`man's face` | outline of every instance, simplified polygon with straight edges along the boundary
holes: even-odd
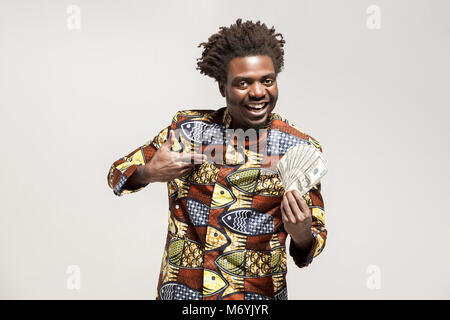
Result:
[[[228,110],[232,118],[231,126],[234,129],[240,128],[245,130],[249,128],[257,128],[263,126],[266,122],[269,115],[275,107],[278,96],[278,91],[276,79],[276,75],[272,59],[268,55],[260,56],[234,57],[229,63],[227,73],[227,82],[218,84],[221,93],[226,99]]]

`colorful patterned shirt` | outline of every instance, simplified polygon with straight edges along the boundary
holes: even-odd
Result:
[[[270,114],[264,131],[257,139],[259,149],[251,148],[253,141],[245,141],[245,146],[238,143],[227,134],[232,120],[227,107],[216,110],[187,110],[177,112],[169,126],[160,131],[157,136],[126,156],[114,162],[108,174],[108,184],[118,196],[144,189],[125,190],[123,186],[139,165],[147,164],[166,140],[170,130],[175,130],[176,138],[171,151],[182,152],[191,151],[208,153],[213,148],[223,152],[224,162],[206,161],[190,172],[167,183],[169,204],[168,217],[168,233],[159,278],[156,299],[176,300],[181,299],[198,300],[205,299],[232,299],[236,300],[287,299],[286,273],[287,269],[285,244],[287,235],[282,223],[280,205],[284,191],[276,170],[276,163],[290,147],[302,143],[310,143],[322,152],[319,142],[297,128],[285,118],[275,113]],[[320,182],[303,196],[312,212],[312,226],[313,244],[309,251],[303,252],[297,248],[291,239],[289,252],[297,266],[301,268],[309,265],[324,248],[327,234],[324,221],[324,206]]]

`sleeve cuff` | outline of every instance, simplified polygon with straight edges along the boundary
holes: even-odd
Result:
[[[291,256],[292,256],[295,263],[299,268],[302,268],[308,266],[312,261],[318,245],[319,243],[315,233],[311,231],[313,238],[313,242],[310,249],[308,251],[304,251],[300,249],[297,247],[292,239],[292,237],[290,241],[289,252]]]
[[[113,190],[114,194],[118,196],[120,196],[136,192],[144,188],[144,186],[137,189],[131,190],[124,189],[123,187],[129,178],[136,170],[138,166],[139,165],[131,165],[126,171],[122,173],[118,181]]]

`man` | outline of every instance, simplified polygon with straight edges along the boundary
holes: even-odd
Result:
[[[221,95],[226,98],[226,106],[217,110],[187,110],[176,113],[170,126],[164,129],[153,139],[113,164],[108,175],[109,185],[117,195],[135,192],[154,182],[166,182],[168,186],[169,204],[169,222],[167,239],[159,277],[157,299],[287,299],[286,272],[286,237],[291,236],[289,251],[297,266],[305,267],[324,249],[327,233],[324,222],[324,210],[320,182],[302,197],[298,191],[284,192],[275,165],[291,146],[309,142],[322,152],[318,141],[301,131],[280,115],[273,113],[278,97],[277,76],[283,67],[284,42],[282,35],[260,23],[238,20],[228,28],[223,27],[206,42],[199,45],[205,48],[197,64],[200,72],[217,80]]]

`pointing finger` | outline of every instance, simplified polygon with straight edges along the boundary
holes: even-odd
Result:
[[[201,164],[206,160],[206,156],[202,154],[194,153],[186,153],[182,155],[181,155],[179,159],[180,161],[191,164]]]

